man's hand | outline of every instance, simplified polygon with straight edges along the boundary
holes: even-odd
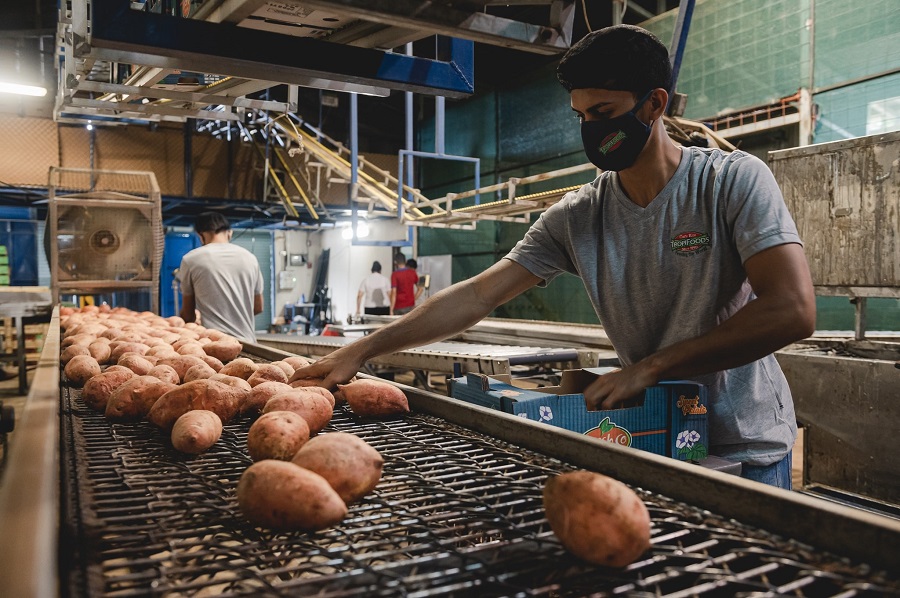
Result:
[[[585,403],[588,410],[610,409],[627,400],[637,397],[648,387],[655,385],[659,381],[649,367],[640,362],[639,363],[611,372],[600,377],[585,390]]]
[[[311,364],[296,370],[291,378],[293,380],[304,378],[312,378],[323,379],[322,386],[331,390],[335,388],[337,384],[345,384],[359,372],[365,362],[354,356],[352,352],[340,349]]]

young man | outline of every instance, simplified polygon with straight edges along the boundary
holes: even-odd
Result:
[[[691,378],[709,386],[711,453],[742,462],[743,477],[790,488],[790,453],[797,432],[790,391],[772,352],[815,331],[815,301],[809,270],[795,226],[772,175],[763,162],[746,153],[674,146],[662,123],[672,76],[666,49],[650,32],[626,24],[592,32],[569,50],[558,67],[558,78],[570,93],[570,104],[580,120],[586,156],[605,172],[546,211],[508,256],[481,274],[439,292],[406,317],[327,356],[305,370],[310,377],[322,376],[329,385],[348,380],[371,357],[440,340],[476,324],[496,307],[535,285],[544,285],[564,271],[581,277],[594,307],[622,362],[622,369],[599,378],[584,392],[589,408],[609,408],[666,378]]]
[[[178,275],[181,283],[182,297],[181,317],[187,322],[195,321],[195,309],[200,312],[203,325],[251,342],[256,342],[254,315],[263,312],[263,280],[258,261],[250,252],[239,246],[231,244],[232,231],[226,218],[217,212],[205,212],[196,217],[195,229],[203,245],[191,251],[183,257]]]
[[[415,307],[415,303],[422,291],[418,284],[418,275],[415,269],[417,265],[416,261],[412,259],[406,261],[402,253],[398,253],[394,255],[395,269],[391,276],[390,315],[402,315],[408,313]]]
[[[357,299],[356,314],[359,315],[361,306],[364,306],[365,314],[374,315],[389,315],[390,309],[390,305],[391,285],[390,280],[381,273],[382,268],[380,262],[374,261],[370,274],[364,278],[359,288]]]

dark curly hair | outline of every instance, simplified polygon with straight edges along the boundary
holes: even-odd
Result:
[[[208,232],[217,234],[224,231],[230,230],[230,225],[228,221],[222,214],[215,212],[203,212],[196,217],[194,227],[197,233]]]
[[[594,88],[630,92],[640,95],[652,89],[661,88],[669,90],[671,86],[672,74],[667,48],[655,35],[645,29],[630,25],[618,25],[605,28],[589,33],[568,50],[557,67],[557,78],[567,91],[575,89]]]

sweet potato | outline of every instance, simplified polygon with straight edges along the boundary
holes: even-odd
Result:
[[[290,386],[286,384],[278,382],[265,382],[252,388],[243,401],[239,412],[243,415],[258,416],[270,398],[279,393],[291,390]]]
[[[189,368],[195,365],[206,363],[196,356],[178,356],[180,357],[162,358],[156,365],[169,365],[178,373],[179,379],[183,381],[186,373]]]
[[[241,378],[218,373],[216,373],[208,378],[211,380],[223,383],[246,393],[250,392],[252,388],[247,381]]]
[[[158,399],[164,394],[176,388],[176,384],[162,381],[157,378],[147,375],[133,377],[125,382],[113,391],[108,400],[105,411],[106,418],[112,421],[137,421],[144,418]]]
[[[200,343],[195,341],[191,341],[181,345],[181,346],[175,350],[182,355],[193,355],[199,357],[201,359],[207,355]]]
[[[295,369],[295,370],[308,365],[313,361],[303,356],[291,356],[281,360],[291,366]]]
[[[148,359],[142,356],[135,354],[125,354],[118,360],[117,364],[128,368],[135,372],[139,376],[146,375],[155,365]]]
[[[107,371],[93,377],[85,383],[82,393],[82,399],[90,408],[100,411],[105,411],[109,397],[116,388],[130,379],[136,376],[131,370],[121,370],[117,371]]]
[[[76,355],[67,363],[64,369],[64,373],[67,380],[70,385],[78,387],[82,387],[85,383],[93,377],[101,373],[101,368],[97,361],[89,355]]]
[[[289,380],[295,370],[292,366],[284,361],[276,361],[271,364],[278,367],[283,370],[288,379],[285,380]]]
[[[177,316],[169,316],[171,317],[165,318],[168,323],[173,327],[178,328],[185,326],[185,321],[181,317]]]
[[[89,346],[79,345],[70,345],[63,350],[60,356],[61,363],[65,365],[76,356],[91,356]]]
[[[258,366],[257,364],[248,358],[237,358],[223,366],[218,373],[226,375],[238,377],[247,380],[256,370]]]
[[[325,378],[315,378],[305,377],[301,369],[297,369],[293,375],[289,378],[289,383],[293,386],[308,386],[321,385]]]
[[[377,380],[364,379],[355,381],[345,385],[338,385],[338,389],[346,400],[353,412],[357,415],[363,417],[380,417],[408,413],[409,409],[408,401],[403,391],[390,383]]]
[[[110,358],[112,362],[117,362],[122,355],[127,352],[135,352],[141,355],[145,355],[151,348],[147,345],[142,343],[128,342],[112,341],[110,344],[111,350],[111,354]]]
[[[108,342],[104,342],[97,340],[90,344],[88,348],[90,355],[96,359],[99,364],[104,364],[108,362],[111,355],[111,351]]]
[[[123,371],[134,373],[131,369],[118,365],[110,365],[104,369],[104,373],[110,372]]]
[[[247,441],[248,450],[251,458],[255,461],[260,461],[265,459],[290,460],[297,452],[310,438],[310,430],[306,421],[299,415],[290,411],[272,411],[263,415],[252,424],[248,432]]]
[[[173,349],[168,345],[163,344],[153,347],[152,346],[144,356],[155,356],[161,358],[177,357],[180,355]]]
[[[328,390],[322,387],[318,386],[303,386],[301,387],[291,387],[302,391],[317,394],[323,396],[330,404],[334,408],[336,404],[336,400],[335,395]]]
[[[326,399],[320,395],[296,390],[292,390],[276,394],[268,401],[263,409],[263,414],[280,410],[292,411],[304,418],[309,426],[311,433],[315,434],[322,430],[332,418],[333,409]]]
[[[197,409],[203,409],[212,411],[218,415],[225,425],[238,413],[241,396],[241,391],[222,383],[205,379],[186,383],[166,393],[159,398],[148,413],[147,418],[150,422],[168,432],[180,416],[189,411]]]
[[[293,463],[322,475],[348,506],[373,490],[381,477],[384,460],[378,451],[356,435],[342,432],[334,432],[315,437],[305,444],[292,458]]]
[[[225,366],[219,359],[205,354],[199,357],[217,373]]]
[[[228,337],[222,340],[215,341],[204,345],[202,347],[206,354],[215,357],[224,363],[228,363],[234,359],[239,355],[243,348],[242,343],[236,339]]]
[[[188,382],[200,379],[206,379],[216,374],[215,370],[210,366],[205,363],[199,364],[190,367],[186,372],[184,378],[184,382]]]
[[[175,369],[168,365],[161,364],[153,367],[147,374],[149,376],[153,376],[164,382],[168,382],[174,385],[178,385],[181,381]]]
[[[192,410],[180,416],[172,427],[171,438],[172,444],[175,449],[182,452],[192,454],[199,454],[214,445],[220,437],[223,430],[222,421],[216,413],[206,410]]]
[[[237,487],[237,500],[242,513],[254,525],[277,530],[297,530],[312,531],[326,528],[340,522],[347,514],[347,507],[338,495],[320,475],[287,462],[275,460],[264,460],[252,464],[242,475]]]
[[[284,371],[276,365],[270,364],[260,364],[247,381],[252,387],[262,383],[271,381],[287,383],[288,378]]]
[[[543,501],[548,523],[565,548],[580,558],[596,564],[611,567],[623,567],[633,562],[650,547],[650,517],[645,505],[635,493],[621,482],[600,474],[586,471],[576,471],[562,474],[547,480],[543,492]]]

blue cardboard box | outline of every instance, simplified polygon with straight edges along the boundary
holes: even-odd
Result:
[[[601,440],[652,452],[685,461],[699,462],[707,457],[709,444],[707,415],[708,405],[707,389],[704,385],[689,381],[666,381],[645,389],[643,396],[616,409],[595,411],[587,411],[582,391],[595,379],[614,368],[587,368],[564,371],[559,387],[523,388],[507,376],[488,377],[482,374],[471,373],[451,381],[451,397],[581,433]]]

